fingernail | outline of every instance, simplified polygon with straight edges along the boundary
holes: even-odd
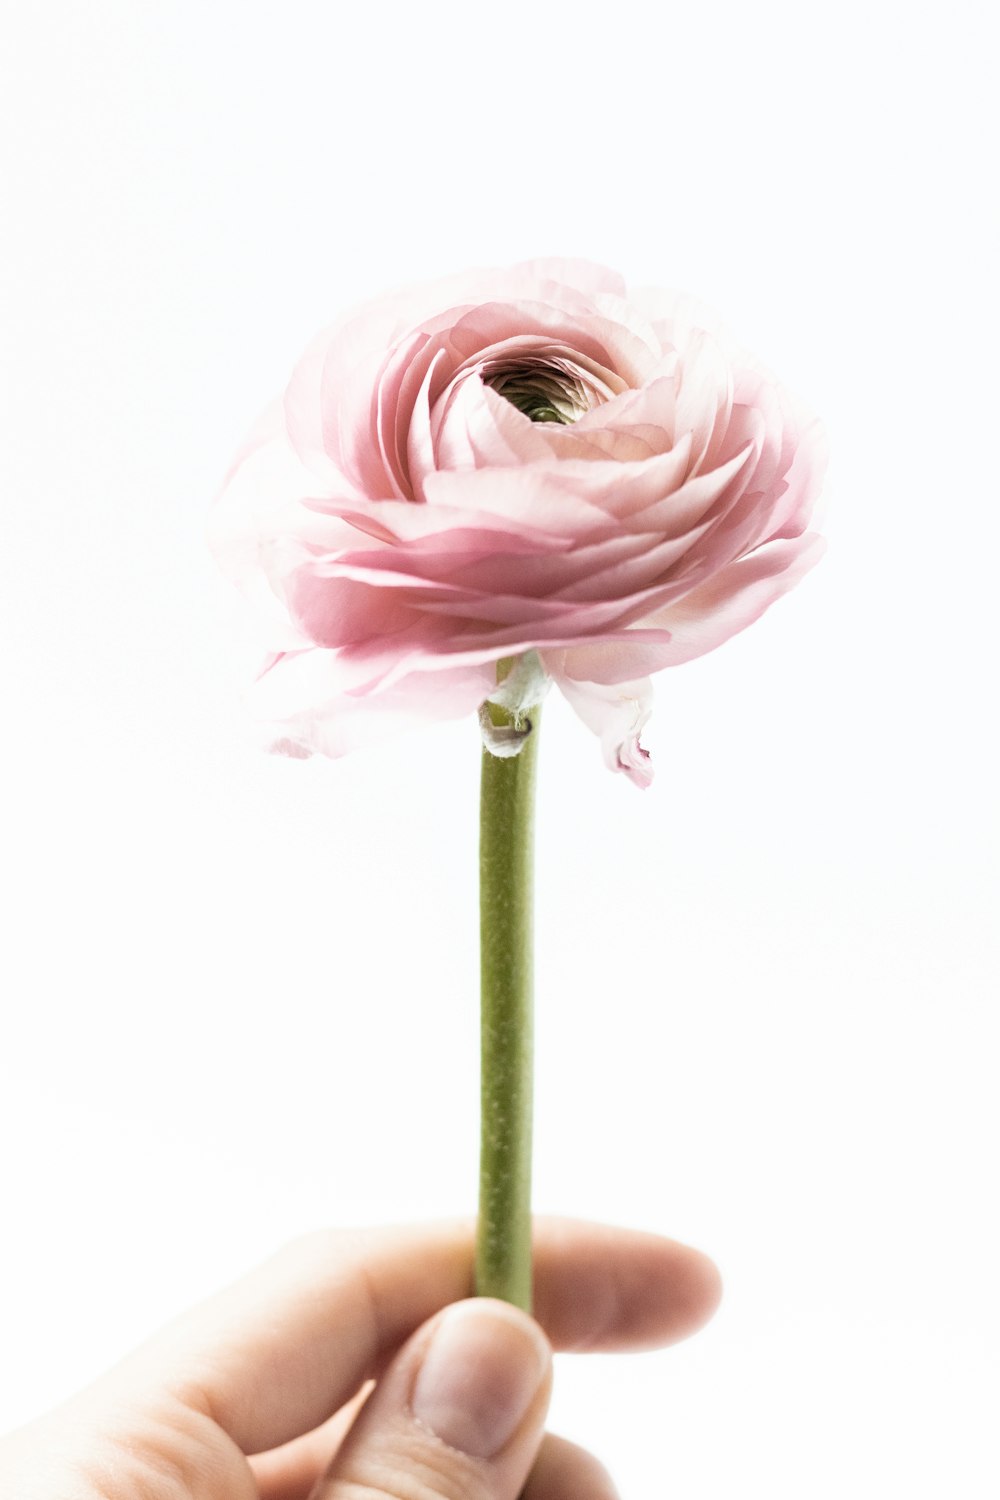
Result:
[[[540,1329],[526,1315],[507,1305],[487,1299],[472,1299],[445,1310],[434,1329],[414,1386],[411,1403],[414,1416],[450,1446],[478,1459],[492,1458],[505,1446],[521,1423],[538,1392],[550,1365],[550,1349]]]

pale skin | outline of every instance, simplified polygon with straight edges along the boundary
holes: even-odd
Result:
[[[473,1226],[460,1222],[358,1232],[326,1231],[302,1238],[210,1302],[182,1316],[79,1396],[0,1443],[0,1493],[22,1500],[519,1500],[612,1500],[617,1493],[604,1467],[583,1449],[545,1432],[553,1350],[627,1351],[665,1346],[692,1333],[710,1317],[720,1298],[720,1281],[713,1263],[697,1251],[659,1236],[567,1220],[541,1218],[535,1225],[535,1319],[488,1298],[467,1302],[472,1289]]]

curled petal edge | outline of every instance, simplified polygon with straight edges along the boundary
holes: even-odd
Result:
[[[652,686],[648,678],[610,685],[575,680],[569,677],[556,676],[557,686],[584,724],[599,737],[605,763],[611,770],[625,774],[632,784],[644,790],[653,782],[653,768],[649,752],[640,744],[640,736],[652,710]]]

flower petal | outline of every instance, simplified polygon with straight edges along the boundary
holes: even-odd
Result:
[[[620,273],[596,263],[576,258],[547,257],[531,259],[517,263],[511,268],[512,272],[521,273],[532,280],[545,279],[571,287],[589,296],[605,293],[620,297],[625,295],[625,283]]]
[[[568,675],[554,677],[558,687],[586,726],[599,737],[605,762],[610,769],[623,772],[636,786],[645,789],[653,780],[653,770],[648,752],[640,745],[640,734],[652,711],[652,686],[648,678],[625,682],[612,686],[577,680]]]
[[[258,723],[268,750],[300,758],[316,753],[335,758],[420,726],[424,722],[464,717],[475,712],[495,683],[495,668],[492,663],[465,665],[442,671],[411,673],[384,689],[377,680],[360,687],[351,681],[353,664],[342,653],[318,648],[282,655],[264,671],[248,695],[248,707]]]
[[[814,532],[797,537],[773,541],[738,559],[680,600],[647,617],[643,624],[660,626],[670,632],[670,644],[663,648],[662,666],[677,665],[709,652],[757,620],[776,599],[788,591],[819,559],[825,549],[824,539]]]

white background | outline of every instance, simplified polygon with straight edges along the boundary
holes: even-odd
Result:
[[[650,743],[659,774],[645,795],[603,769],[595,741],[554,701],[543,729],[539,846],[537,1207],[674,1233],[716,1255],[728,1287],[717,1321],[695,1341],[659,1355],[561,1362],[552,1425],[595,1446],[629,1495],[994,1496],[997,1337],[995,913],[996,269],[990,56],[976,4],[585,6],[54,3],[8,8],[4,48],[3,443],[3,1000],[0,1114],[6,1223],[0,1247],[0,1427],[15,1424],[85,1381],[165,1318],[304,1228],[472,1211],[476,1152],[476,726],[447,726],[340,763],[271,761],[253,749],[238,697],[258,660],[239,601],[206,554],[204,516],[236,445],[315,330],[348,305],[406,280],[538,254],[579,254],[699,295],[827,421],[833,453],[825,562],[761,623],[711,657],[660,676]]]

